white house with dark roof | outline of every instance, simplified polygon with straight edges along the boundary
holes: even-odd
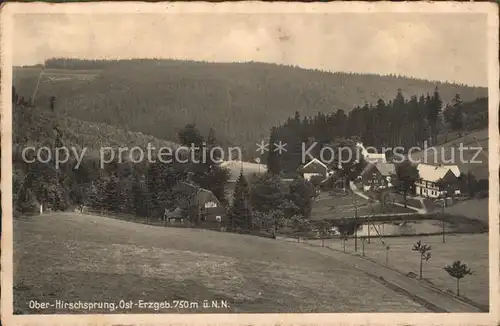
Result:
[[[415,184],[415,191],[417,196],[432,198],[437,198],[445,195],[450,188],[456,194],[461,194],[458,185],[458,178],[460,175],[460,171],[457,165],[440,165],[418,164],[417,169],[419,173],[419,179]],[[447,189],[444,189],[439,183],[440,179],[447,185]]]
[[[301,172],[305,180],[309,180],[314,176],[320,176],[324,178],[325,179],[334,173],[333,172],[333,171],[328,168],[326,164],[315,158],[309,162],[302,167],[300,169],[300,173]]]

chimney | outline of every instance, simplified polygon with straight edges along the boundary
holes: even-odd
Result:
[[[189,183],[193,182],[192,181],[193,172],[187,172],[186,181]]]

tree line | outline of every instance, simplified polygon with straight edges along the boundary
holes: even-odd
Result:
[[[45,210],[62,211],[85,207],[89,210],[102,213],[124,214],[146,219],[163,219],[165,209],[180,208],[185,219],[196,221],[191,196],[186,190],[175,186],[181,181],[189,182],[197,186],[211,191],[226,208],[228,213],[228,228],[235,230],[264,229],[276,229],[283,226],[287,219],[296,224],[309,217],[313,192],[310,184],[298,176],[288,185],[284,185],[281,179],[274,175],[254,176],[248,180],[242,173],[239,178],[233,196],[234,200],[230,204],[227,198],[227,184],[230,172],[217,164],[218,157],[206,157],[206,161],[201,159],[201,150],[194,152],[195,160],[185,164],[176,162],[168,163],[146,161],[137,163],[128,161],[119,162],[115,160],[101,167],[99,157],[91,155],[85,156],[78,167],[76,159],[72,157],[56,169],[53,159],[58,148],[62,146],[80,145],[79,135],[73,135],[63,120],[57,120],[51,124],[47,124],[46,117],[19,104],[13,96],[15,145],[13,152],[13,205],[16,212],[21,213],[37,212],[41,204]],[[178,132],[178,143],[190,147],[192,143],[197,147],[208,149],[220,143],[211,129],[207,136],[203,135],[195,124],[188,124]],[[52,160],[44,163],[36,159],[34,152],[27,152],[26,158],[22,157],[22,147],[29,145],[38,145],[50,147]],[[51,128],[58,131],[52,133]]]
[[[368,103],[361,107],[356,107],[348,113],[340,109],[331,114],[319,113],[314,116],[301,117],[299,111],[289,118],[282,124],[271,128],[270,137],[270,144],[280,141],[287,143],[287,151],[279,156],[275,153],[269,152],[267,160],[271,170],[280,170],[286,174],[296,170],[303,163],[301,153],[305,149],[310,148],[312,144],[317,144],[310,152],[314,157],[318,157],[322,149],[335,143],[342,139],[358,139],[368,146],[376,148],[380,154],[383,147],[392,148],[401,147],[406,150],[415,146],[423,147],[425,141],[428,146],[438,145],[438,136],[446,132],[455,131],[461,135],[468,131],[486,128],[488,124],[488,98],[479,98],[471,102],[462,102],[458,93],[450,104],[444,105],[437,87],[433,93],[419,96],[414,95],[408,99],[403,96],[401,89],[397,91],[395,98],[387,103],[380,98],[375,105]]]
[[[56,97],[62,111],[75,118],[117,125],[132,131],[141,131],[162,139],[171,140],[176,139],[179,130],[189,123],[195,123],[204,135],[211,127],[217,130],[218,137],[224,146],[241,146],[246,160],[253,160],[255,156],[255,143],[268,136],[269,129],[297,111],[303,116],[313,116],[320,112],[328,114],[341,109],[347,114],[357,105],[362,107],[366,103],[376,103],[379,98],[388,103],[393,97],[391,93],[398,87],[402,88],[404,94],[425,94],[432,91],[437,84],[443,103],[449,103],[456,93],[460,93],[463,101],[468,101],[487,94],[485,89],[397,76],[385,76],[372,74],[336,73],[263,63],[211,63],[154,59],[114,60],[76,60],[69,58],[57,58],[46,61],[45,68],[92,69],[96,77],[91,81],[79,80],[77,71],[73,76],[68,70],[63,73],[69,80],[59,82],[42,77],[38,91],[33,102],[37,108],[48,108],[50,95]],[[23,76],[19,83],[20,95],[29,101],[40,74],[36,71],[21,72]]]

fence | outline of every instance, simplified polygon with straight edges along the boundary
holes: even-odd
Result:
[[[217,223],[205,223],[195,224],[186,219],[185,223],[175,223],[170,222],[162,217],[160,218],[149,218],[142,216],[134,215],[136,214],[119,213],[111,211],[94,209],[92,208],[84,208],[83,210],[79,210],[79,213],[83,214],[94,215],[102,216],[126,221],[149,225],[158,226],[168,227],[185,228],[199,228],[220,231],[224,231],[224,227]]]

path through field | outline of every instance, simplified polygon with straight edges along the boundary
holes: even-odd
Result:
[[[360,270],[365,266],[355,266],[340,253],[331,252],[327,254],[285,242],[255,237],[200,230],[157,227],[95,216],[67,213],[40,216],[14,221],[14,308],[16,313],[55,313],[54,309],[39,311],[29,309],[28,302],[33,299],[49,301],[62,300],[104,301],[135,300],[184,300],[201,302],[205,300],[228,300],[230,309],[194,310],[208,312],[331,312],[424,312],[429,310],[376,277],[372,277]],[[436,293],[427,294],[436,302],[443,302],[442,307],[449,311],[475,310],[458,302],[454,303]],[[127,311],[153,313],[158,311],[135,308]],[[85,313],[80,310],[58,310],[59,313]],[[399,285],[406,286],[414,280],[399,279]],[[419,290],[414,283],[410,289]],[[173,309],[159,312],[178,312]],[[124,313],[119,310],[113,313]]]

